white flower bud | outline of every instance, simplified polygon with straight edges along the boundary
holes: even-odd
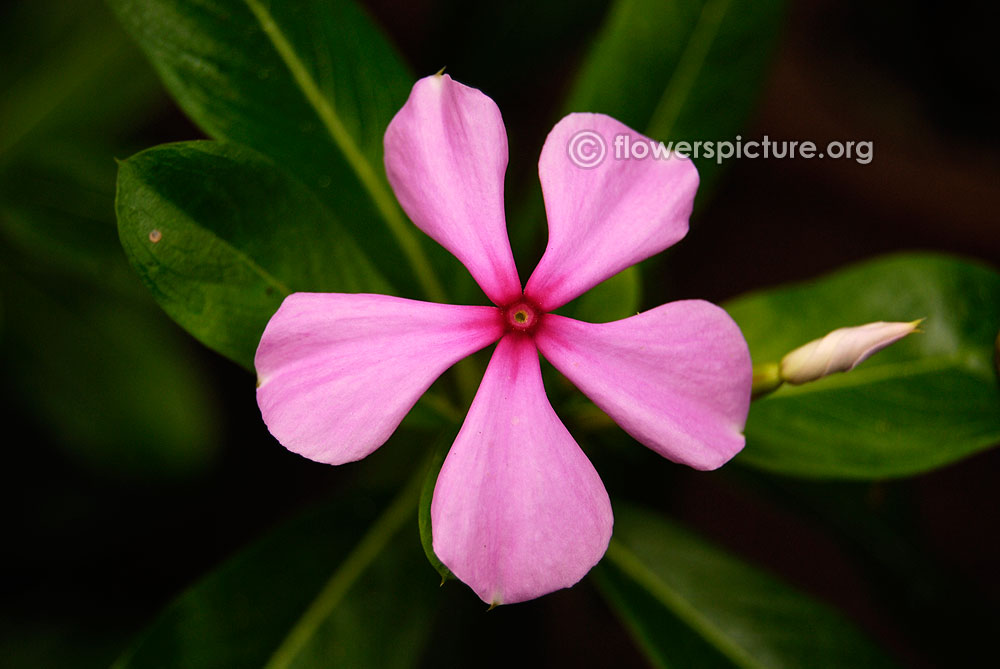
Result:
[[[911,322],[876,322],[854,327],[846,327],[835,330],[790,352],[782,359],[780,367],[781,377],[786,383],[799,384],[810,382],[837,372],[849,371],[875,353],[917,330],[923,319]]]

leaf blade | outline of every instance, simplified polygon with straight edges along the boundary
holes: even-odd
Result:
[[[364,509],[372,500],[356,499],[332,503],[310,512],[276,531],[222,566],[171,604],[138,643],[114,665],[121,669],[169,666],[202,667],[229,666],[311,667],[331,666],[410,666],[428,638],[433,617],[434,579],[412,579],[413,564],[422,561],[411,534],[403,531],[414,512],[421,478],[416,476],[375,520]],[[373,606],[386,625],[370,626]],[[407,606],[389,606],[399,595],[405,597]],[[358,626],[364,624],[367,634],[357,634]],[[361,530],[373,519],[369,530]],[[330,564],[338,565],[331,575]]]
[[[892,661],[836,611],[798,592],[764,572],[745,563],[649,511],[621,504],[616,509],[615,538],[605,560],[594,571],[600,590],[625,617],[652,660],[661,666],[733,666],[757,669],[791,666],[828,667],[852,666],[865,667],[893,666]],[[650,596],[652,601],[643,602],[638,591]],[[627,589],[637,585],[638,592]]]
[[[859,264],[815,281],[742,296],[724,305],[742,327],[756,362],[776,361],[788,351],[835,328],[879,320],[909,320],[926,317],[922,333],[913,335],[874,356],[854,370],[799,387],[788,386],[753,404],[746,430],[748,445],[737,461],[754,467],[801,476],[867,479],[910,475],[951,463],[1000,442],[1000,389],[993,363],[996,332],[1000,327],[1000,274],[984,266],[937,254],[902,254]]]
[[[252,368],[253,355],[265,324],[287,294],[294,291],[356,292],[387,292],[387,282],[345,234],[327,208],[305,187],[275,167],[268,159],[244,147],[204,141],[167,145],[144,151],[120,164],[116,205],[120,240],[132,264],[165,311],[203,343],[247,368]]]
[[[617,0],[612,6],[603,27],[581,67],[563,110],[604,112],[660,141],[711,141],[734,140],[752,110],[770,58],[785,4],[780,0],[747,4],[721,0],[688,0],[668,4],[653,0]],[[695,158],[702,182],[701,195],[710,190],[719,172],[719,165],[711,159]]]
[[[398,293],[408,293],[416,280],[429,298],[442,302],[444,294],[429,261],[448,257],[409,225],[395,201],[382,169],[382,133],[407,96],[412,79],[396,52],[364,12],[351,1],[284,3],[267,7],[255,0],[213,0],[195,5],[174,0],[111,0],[111,5],[126,28],[139,43],[178,103],[211,137],[245,145],[271,158],[317,193],[361,248],[376,260]]]

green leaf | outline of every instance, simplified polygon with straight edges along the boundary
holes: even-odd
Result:
[[[39,424],[43,434],[52,439],[74,459],[116,476],[164,477],[189,474],[204,469],[215,457],[217,433],[216,405],[198,369],[189,363],[189,344],[152,305],[132,303],[96,284],[76,278],[71,281],[43,274],[23,275],[0,265],[0,290],[4,291],[3,368],[17,408],[28,413]]]
[[[737,2],[730,0],[683,0],[675,3],[658,0],[616,0],[576,79],[564,107],[566,112],[585,111],[606,113],[653,138],[664,141],[733,140],[743,126],[756,100],[782,18],[783,1]],[[704,190],[716,176],[718,166],[713,160],[696,160]]]
[[[166,99],[156,78],[102,2],[94,0],[58,0],[42,5],[22,2],[4,8],[0,32],[0,188],[0,292],[4,297],[1,364],[9,391],[8,404],[36,430],[43,447],[50,441],[68,460],[114,478],[158,479],[202,473],[216,455],[219,420],[208,380],[197,359],[192,358],[191,341],[158,310],[123,256],[114,221],[115,166],[110,156],[124,148],[122,138],[149,121],[149,109]]]
[[[747,564],[651,512],[620,504],[616,505],[615,536],[604,560],[591,572],[594,580],[636,637],[640,645],[656,666],[769,668],[786,667],[893,667],[888,657],[835,610],[800,593],[765,572]]]
[[[248,368],[252,368],[254,352],[267,321],[287,294],[294,291],[388,293],[386,282],[343,231],[331,212],[306,188],[274,166],[270,160],[244,147],[204,141],[167,145],[142,152],[120,164],[117,205],[120,239],[129,259],[164,310],[203,343]]]
[[[604,323],[629,317],[638,313],[641,297],[641,279],[638,266],[632,266],[599,284],[566,306],[562,313],[575,319],[593,323]]]
[[[115,225],[114,202],[116,166],[109,157],[115,148],[105,143],[97,142],[93,144],[50,140],[31,145],[31,151],[0,169],[0,236],[9,255],[11,264],[30,268],[33,272],[91,282],[114,294],[116,298],[152,306],[152,300],[125,259]]]
[[[434,253],[436,262],[448,256],[406,221],[383,174],[382,139],[387,123],[404,103],[413,81],[397,54],[367,16],[351,0],[272,3],[259,0],[211,0],[196,3],[173,0],[109,0],[122,22],[140,45],[181,107],[210,137],[246,145],[271,158],[317,194],[351,236],[401,292],[407,292],[416,280],[430,300],[445,301],[427,254]]]
[[[159,618],[132,649],[115,665],[120,669],[172,667],[198,668],[205,667],[413,667],[428,639],[433,618],[437,584],[432,574],[421,568],[423,560],[409,521],[413,519],[421,477],[416,477],[373,523],[371,498],[346,499],[300,517],[236,556],[179,598]]]
[[[1000,327],[1000,273],[982,265],[937,254],[896,255],[858,265],[812,282],[757,293],[731,301],[724,306],[741,326],[756,364],[776,361],[789,351],[836,328],[880,320],[904,322],[926,317],[922,333],[914,334],[874,356],[854,370],[800,386],[786,386],[752,405],[746,430],[747,446],[737,461],[777,472],[813,477],[876,478],[908,475],[948,464],[1000,442],[1000,387],[996,378],[994,342]]]
[[[456,433],[450,431],[446,438],[441,439],[434,450],[433,456],[427,470],[421,491],[418,514],[418,523],[421,542],[426,558],[440,575],[442,584],[448,580],[455,579],[454,575],[435,554],[433,548],[431,513],[431,507],[433,495],[438,475],[454,439]]]
[[[155,106],[163,103],[165,96],[152,70],[140,57],[137,50],[101,0],[50,0],[40,12],[34,2],[7,3],[0,31],[0,62],[5,63],[0,78],[0,118],[5,119],[0,131],[0,165],[39,149],[39,140],[50,141],[57,135],[80,141],[106,140],[132,128]]]

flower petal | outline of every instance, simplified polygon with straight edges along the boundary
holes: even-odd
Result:
[[[698,184],[697,172],[691,161],[678,155],[655,157],[651,154],[643,159],[618,159],[625,149],[625,137],[629,147],[645,145],[648,150],[650,140],[607,115],[577,113],[563,118],[551,131],[540,154],[539,171],[548,220],[549,236],[547,250],[527,283],[525,294],[547,312],[555,309],[620,271],[665,249],[684,237]]]
[[[463,426],[438,476],[431,508],[434,551],[446,566],[489,604],[522,602],[576,583],[602,558],[610,539],[613,521],[609,497],[596,471],[556,415],[544,392],[536,348],[528,336],[506,335],[498,345]]]
[[[310,459],[338,465],[363,458],[385,442],[427,388],[452,364],[499,339],[503,329],[495,307],[442,305],[379,295],[296,293],[287,297],[266,327],[254,359],[258,375],[257,401],[268,429],[283,446]]]
[[[418,80],[406,103],[389,124],[385,134],[385,165],[389,181],[402,207],[416,225],[461,260],[492,302],[502,306],[521,296],[521,287],[508,239],[505,220],[503,190],[508,157],[507,138],[500,112],[495,103],[480,91],[455,82],[447,75],[435,75]]]
[[[743,429],[749,409],[752,369],[748,347],[737,325],[723,309],[699,300],[673,302],[630,318],[603,324],[591,324],[549,314],[541,321],[535,341],[545,357],[634,438],[671,460],[704,470],[715,469],[730,459],[744,447]]]

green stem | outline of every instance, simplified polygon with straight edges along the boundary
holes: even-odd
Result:
[[[415,474],[386,510],[375,522],[361,541],[347,556],[265,665],[266,669],[276,669],[289,667],[320,626],[329,616],[352,586],[383,550],[407,520],[415,518],[420,493],[426,472],[426,467],[415,467]]]
[[[767,395],[773,392],[783,385],[784,381],[781,377],[780,364],[772,362],[754,365],[752,376],[752,387],[751,398],[755,400]]]
[[[304,95],[353,170],[410,263],[421,287],[428,298],[437,302],[447,302],[446,295],[417,237],[404,217],[391,191],[366,158],[339,118],[330,100],[324,95],[313,77],[267,9],[257,0],[244,0],[257,19]]]

